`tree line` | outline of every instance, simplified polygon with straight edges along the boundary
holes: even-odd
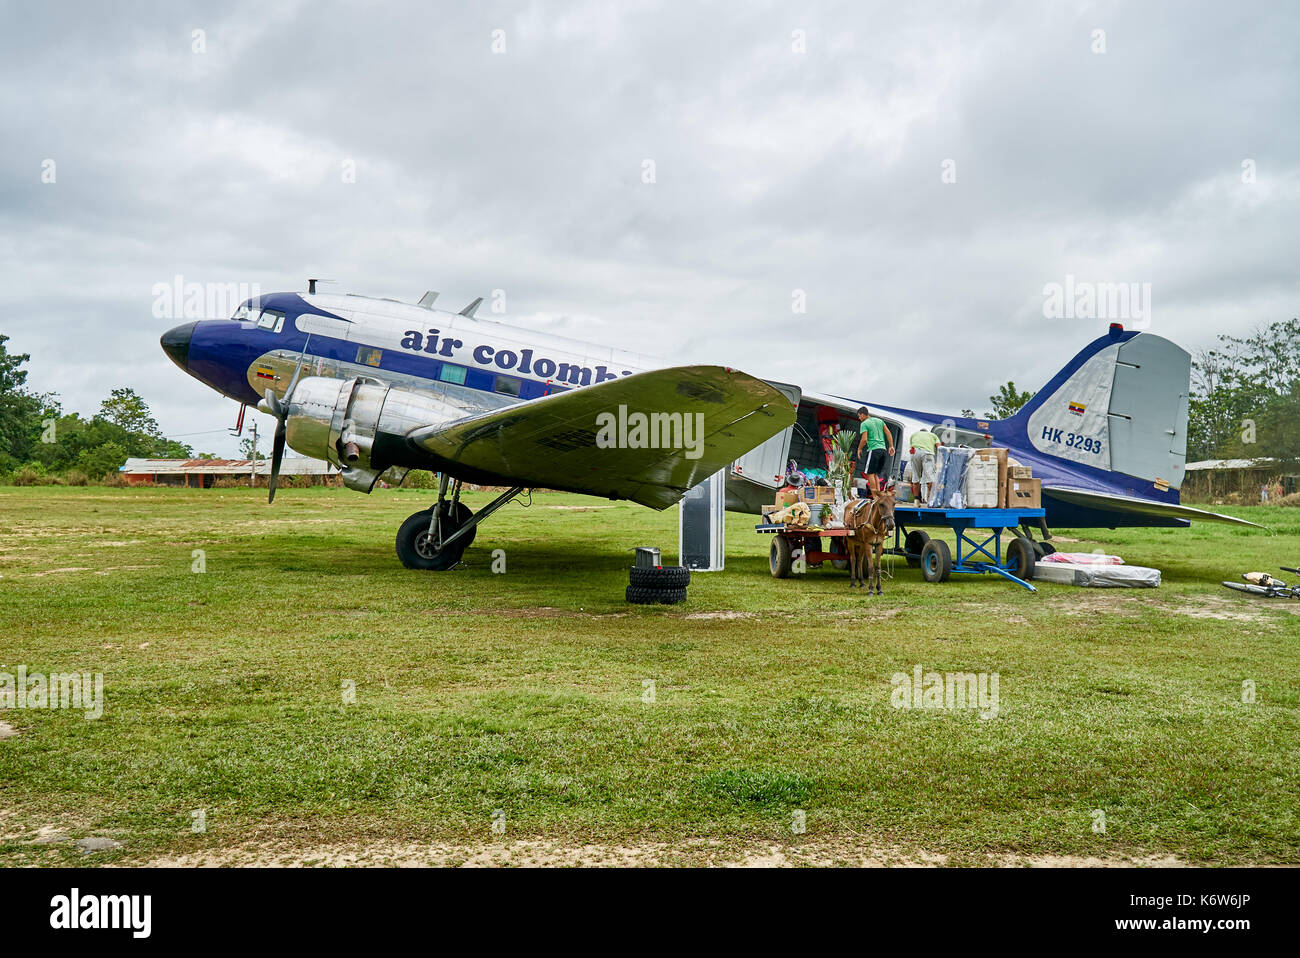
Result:
[[[0,333],[0,474],[10,479],[65,475],[73,481],[97,480],[116,473],[128,457],[173,458],[195,458],[190,446],[165,437],[144,400],[130,387],[113,388],[95,415],[86,418],[77,412],[65,412],[56,394],[33,392],[27,385],[29,354],[11,354],[5,346],[9,338]]]

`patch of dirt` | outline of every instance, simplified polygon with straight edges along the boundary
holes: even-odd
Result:
[[[1232,596],[1205,595],[1195,602],[1167,603],[1161,606],[1169,611],[1193,618],[1259,623],[1269,621],[1268,610],[1277,610],[1294,615],[1300,614],[1300,602],[1282,599],[1270,599],[1241,594],[1239,599]]]
[[[699,612],[687,614],[683,618],[690,620],[734,620],[759,618],[756,613],[743,611],[729,610],[727,611]]]
[[[79,572],[84,571],[91,571],[89,567],[66,567],[47,570],[40,572],[28,573],[32,577],[42,577],[54,574]]]
[[[20,734],[12,725],[4,721],[0,721],[0,740],[2,740],[14,737]]]
[[[164,856],[141,862],[150,867],[403,867],[615,867],[701,865],[728,867],[877,866],[906,867],[941,867],[950,861],[945,854],[855,844],[849,841],[814,841],[784,844],[769,843],[738,845],[702,840],[677,843],[655,842],[620,844],[571,844],[542,840],[499,841],[468,845],[445,843],[394,843],[329,845],[290,850],[279,847],[244,846]],[[1172,867],[1186,864],[1174,856],[1100,858],[1096,857],[1000,854],[987,856],[987,864],[996,867]]]
[[[610,509],[616,507],[603,505],[598,506],[563,505],[544,505],[542,508],[553,510],[579,512],[585,512],[603,509]]]

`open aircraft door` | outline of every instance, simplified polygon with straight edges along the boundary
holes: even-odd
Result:
[[[784,477],[791,441],[793,427],[788,427],[738,459],[732,464],[731,475],[774,490],[780,485]],[[767,381],[770,385],[787,397],[793,406],[798,407],[803,391],[797,386]]]

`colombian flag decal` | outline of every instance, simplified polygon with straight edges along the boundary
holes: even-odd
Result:
[[[256,368],[256,374],[257,378],[270,379],[275,379],[275,375],[274,370],[266,366],[258,365]]]
[[[1069,404],[1069,411],[1073,414],[1082,416],[1086,410],[1086,404],[1075,401],[1071,401]]]

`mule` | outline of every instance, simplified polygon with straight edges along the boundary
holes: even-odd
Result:
[[[872,499],[850,501],[846,506],[843,517],[844,525],[851,531],[845,537],[850,573],[850,588],[859,587],[865,582],[869,595],[873,588],[877,595],[882,594],[880,564],[885,541],[895,531],[894,508],[894,490],[890,488],[879,493]],[[867,570],[865,580],[863,574],[864,564]]]

